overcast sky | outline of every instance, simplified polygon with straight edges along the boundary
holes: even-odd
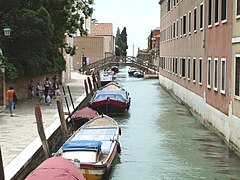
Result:
[[[128,50],[128,56],[132,56],[134,52],[135,57],[136,56],[138,47],[141,49],[147,49],[147,39],[151,31],[157,27],[159,27],[160,19],[160,5],[158,4],[159,0],[100,0],[95,0],[95,5],[92,7],[95,9],[93,13],[93,18],[97,20],[100,23],[113,23],[113,34],[115,37],[118,26],[120,29],[121,32],[124,26],[127,30]],[[132,50],[134,46],[134,51]]]

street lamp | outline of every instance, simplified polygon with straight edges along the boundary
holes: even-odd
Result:
[[[84,56],[85,50],[85,48],[82,48],[82,72],[84,73],[85,68],[86,64],[86,57]]]
[[[5,109],[6,101],[5,97],[6,89],[5,74],[5,69],[4,54],[1,48],[0,49],[0,67],[2,75],[1,90],[0,90],[2,93],[1,92],[2,96],[3,97],[0,97],[2,99],[0,99],[2,102],[0,105],[1,107],[2,105],[3,109],[0,109],[0,111]],[[11,33],[11,29],[7,27],[3,29],[3,32],[5,37],[9,37]],[[7,50],[5,49],[4,49],[5,51]]]

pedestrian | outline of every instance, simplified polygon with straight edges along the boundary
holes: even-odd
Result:
[[[38,83],[36,91],[37,93],[39,104],[43,99],[43,95],[44,97],[43,92],[44,89],[41,81],[38,82],[40,83]]]
[[[55,75],[53,79],[54,81],[53,82],[53,86],[54,96],[59,96],[60,94],[60,87],[61,83],[58,77]]]
[[[52,91],[51,83],[48,77],[47,77],[44,85],[44,89],[45,103],[47,103],[48,105],[49,101],[49,100],[46,99],[50,97],[51,99],[51,89]]]
[[[7,91],[6,95],[6,99],[9,106],[10,114],[11,118],[13,116],[14,108],[14,103],[15,105],[14,98],[14,90],[12,86],[11,85]]]
[[[16,108],[16,104],[20,105],[18,103],[18,98],[16,93],[15,90],[13,96],[14,106],[14,110]]]
[[[34,82],[32,78],[28,85],[28,99],[32,99],[32,98],[34,95],[34,86],[33,82]]]

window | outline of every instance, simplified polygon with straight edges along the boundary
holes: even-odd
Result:
[[[169,13],[170,9],[170,7],[171,3],[170,5],[171,1],[172,0],[168,0],[167,9]]]
[[[182,58],[180,56],[180,77],[182,77]]]
[[[178,58],[175,58],[175,72],[177,76],[178,73]]]
[[[236,96],[240,96],[240,54],[237,58],[236,56],[235,67],[235,94]]]
[[[217,25],[219,22],[219,0],[215,0],[215,24]]]
[[[228,0],[222,0],[222,9],[221,14],[222,12],[221,16],[221,20],[224,22],[228,21],[227,20],[227,2],[226,1]]]
[[[182,58],[182,62],[181,60],[182,64],[182,69],[181,67],[182,71],[182,77],[186,78],[185,77],[185,73],[186,75],[185,70],[186,72],[185,68],[186,66],[185,65],[186,61],[185,63],[185,58]]]
[[[196,23],[197,19],[197,7],[195,7],[194,10],[194,32],[198,31],[197,30],[197,21]]]
[[[177,19],[176,24],[176,38],[178,38],[178,33],[179,29],[178,31],[179,27],[178,23],[179,24]]]
[[[216,58],[214,58],[214,90],[217,91],[218,85],[218,59]]]
[[[210,88],[211,88],[211,58],[208,58],[207,69],[207,87]]]
[[[203,18],[204,20],[203,15],[203,3],[201,3],[200,6],[200,30],[203,30]]]
[[[225,94],[226,86],[226,60],[227,59],[223,58],[221,60],[221,93]]]
[[[191,67],[190,58],[188,58],[188,80],[190,80],[190,69]]]
[[[187,28],[186,30],[187,27],[186,26],[187,23],[186,22],[186,15],[184,15],[183,18],[183,34],[186,35]]]
[[[183,18],[181,16],[180,21],[180,38],[182,36],[183,32]]]
[[[173,74],[175,74],[175,58],[173,58],[172,66]]]
[[[173,2],[174,8],[176,4],[176,0],[173,0]]]
[[[196,58],[193,58],[193,82],[196,82]]]
[[[191,32],[191,11],[189,11],[188,16],[189,14],[188,22],[189,20],[188,29],[189,35]]]
[[[237,1],[236,4],[237,2],[236,7],[236,14],[239,18],[240,16],[240,0],[235,0]]]
[[[173,38],[175,38],[176,34],[176,23],[174,21],[173,26]]]
[[[203,72],[202,63],[203,65],[202,61],[203,61],[201,57],[199,60],[199,84],[202,85],[202,73],[203,75],[202,70]]]
[[[212,0],[208,0],[208,26],[211,26],[212,24]]]

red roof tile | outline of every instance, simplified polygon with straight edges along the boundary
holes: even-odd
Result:
[[[113,34],[113,27],[112,23],[92,23],[91,30],[91,35],[94,36],[112,36]]]

